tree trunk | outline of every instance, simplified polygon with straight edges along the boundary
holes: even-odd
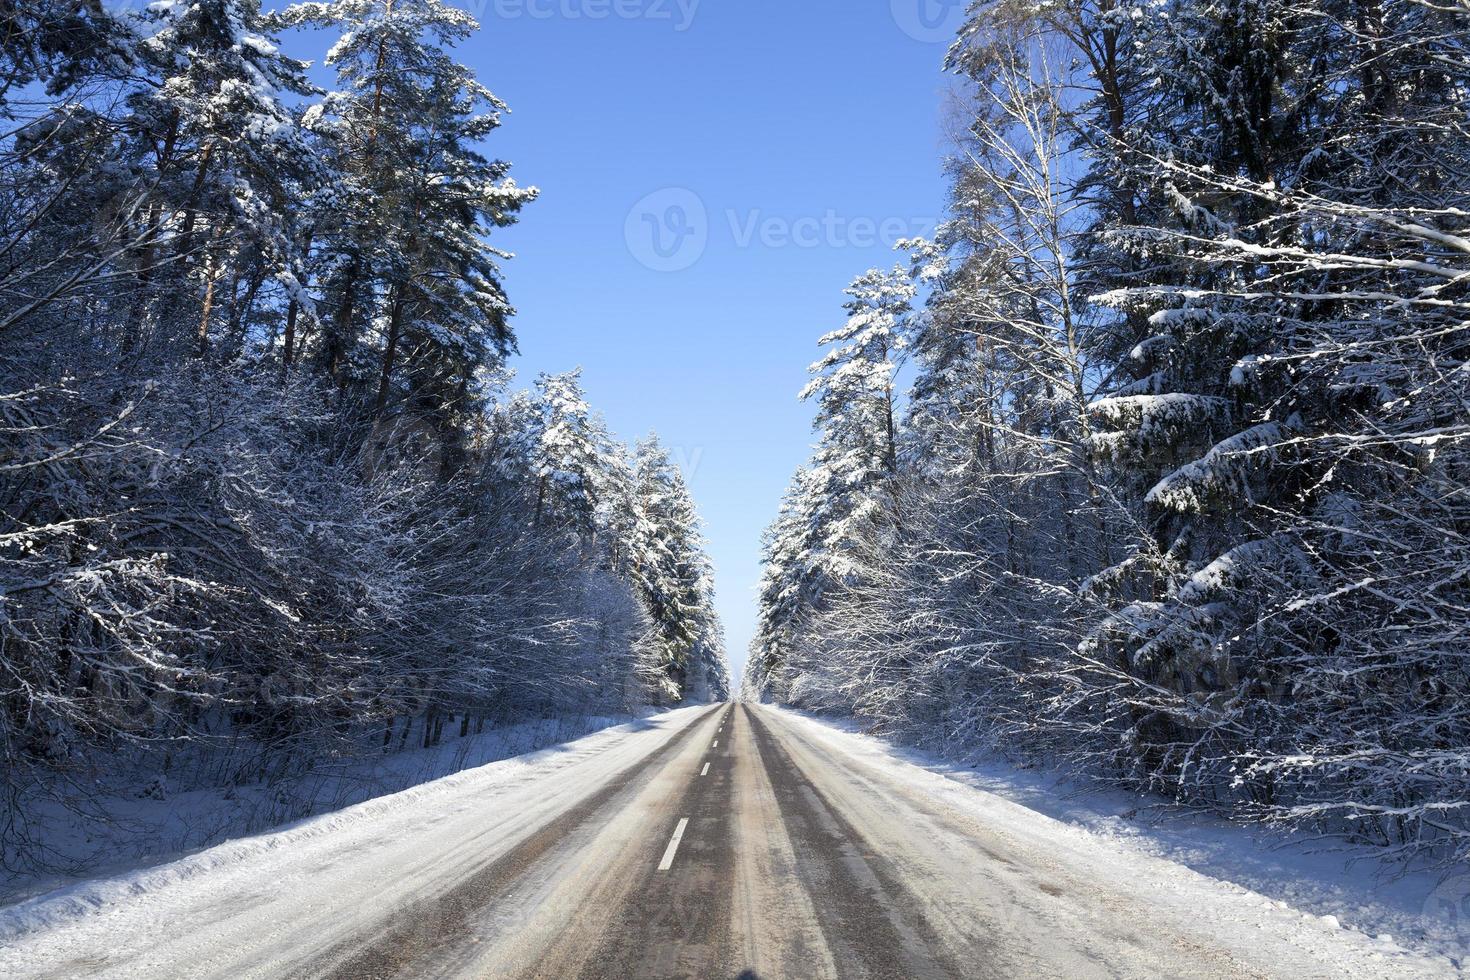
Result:
[[[230,337],[243,349],[245,333],[248,327],[258,293],[264,282],[264,272],[256,271],[250,278],[245,294],[232,312],[230,323]]]
[[[282,364],[282,381],[284,382],[289,375],[296,357],[297,335],[300,312],[300,303],[297,292],[293,292],[289,300],[283,341]],[[310,257],[314,236],[314,232],[308,232],[301,256],[304,268]],[[306,283],[302,282],[297,285],[303,291],[306,287]]]
[[[215,298],[216,284],[218,274],[214,250],[211,248],[206,261],[206,285],[200,321],[197,334],[198,355],[202,356],[209,351],[209,334]]]
[[[402,287],[395,287],[390,313],[388,333],[380,369],[380,382],[375,407],[375,413],[380,415],[386,406],[391,385],[391,379],[401,332],[402,318],[405,304]]]
[[[123,327],[122,353],[131,354],[138,343],[139,335],[138,327],[147,305],[147,296],[153,277],[159,227],[162,221],[162,203],[156,197],[149,209],[145,227],[145,233],[139,254],[139,281],[135,299]],[[171,115],[169,127],[161,147],[157,150],[156,161],[157,172],[161,176],[171,165],[177,142],[179,117],[177,111]]]
[[[300,308],[298,300],[293,297],[289,302],[283,341],[282,368],[282,381],[288,377],[292,368]]]
[[[344,386],[342,375],[346,360],[354,312],[354,295],[360,272],[359,258],[354,257],[349,267],[343,283],[342,293],[335,324],[332,334],[328,339],[327,362],[327,370],[330,377],[339,388]]]

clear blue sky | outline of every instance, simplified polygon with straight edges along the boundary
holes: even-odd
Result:
[[[484,0],[460,0],[482,23],[482,32],[458,53],[513,111],[487,149],[512,163],[518,182],[539,186],[543,195],[497,243],[517,253],[505,273],[523,353],[513,365],[526,385],[540,372],[583,367],[590,400],[626,440],[656,429],[683,461],[704,517],[737,681],[754,623],[760,533],[774,516],[790,472],[805,459],[811,442],[809,409],[796,401],[819,336],[842,323],[843,288],[857,273],[899,258],[880,237],[927,232],[942,205],[942,57],[960,0]]]

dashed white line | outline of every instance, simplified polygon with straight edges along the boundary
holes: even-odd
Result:
[[[675,832],[663,856],[662,862],[659,866],[659,871],[667,871],[671,868],[678,849],[689,822],[689,818],[684,818],[679,821]]]
[[[706,763],[703,768],[700,774],[702,776],[707,776],[710,768],[711,763]]]

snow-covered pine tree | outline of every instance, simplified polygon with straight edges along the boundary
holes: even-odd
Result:
[[[126,160],[150,194],[144,212],[151,231],[167,221],[168,235],[145,250],[163,249],[173,262],[153,309],[152,326],[165,332],[172,347],[206,350],[220,331],[222,309],[234,302],[233,283],[257,273],[280,280],[288,289],[297,289],[293,221],[300,208],[299,189],[321,177],[321,164],[309,139],[284,99],[311,93],[303,62],[284,56],[271,35],[274,24],[261,13],[257,0],[180,0],[152,5],[141,15],[146,35],[137,47],[138,59],[159,83],[138,85],[128,94],[130,144]],[[237,350],[242,338],[229,338]]]
[[[790,695],[790,684],[801,673],[797,657],[806,626],[829,587],[853,576],[857,567],[848,559],[859,538],[874,532],[886,507],[891,512],[899,467],[899,432],[896,375],[908,341],[909,319],[917,288],[907,271],[898,266],[892,270],[870,270],[849,285],[845,325],[819,339],[828,352],[808,369],[814,377],[799,395],[818,404],[813,425],[819,438],[808,466],[795,474],[778,518],[765,535],[757,630],[751,649],[752,673],[760,695],[783,700]]]
[[[821,581],[813,565],[817,543],[810,533],[819,501],[805,468],[796,471],[783,499],[778,516],[763,534],[761,557],[762,572],[758,595],[757,625],[750,647],[744,686],[748,696],[780,702],[786,701],[797,642],[803,633],[808,614],[820,598]]]
[[[344,0],[295,5],[285,17],[291,23],[336,27],[343,33],[326,60],[337,72],[337,90],[329,93],[308,121],[324,136],[344,191],[330,202],[335,218],[317,237],[329,263],[327,307],[331,310],[319,354],[338,378],[350,375],[372,385],[379,414],[406,395],[410,410],[428,414],[447,435],[472,414],[473,372],[504,357],[515,346],[509,320],[513,312],[500,286],[498,262],[506,256],[487,243],[492,230],[509,225],[537,191],[516,186],[506,163],[485,158],[477,147],[499,126],[506,107],[448,52],[478,29],[469,14],[436,0]],[[375,364],[369,368],[361,343],[366,323],[372,326]]]
[[[695,641],[690,660],[689,679],[684,693],[686,699],[698,702],[722,702],[729,699],[731,682],[726,646],[724,626],[717,611],[713,579],[713,568],[707,565],[700,587],[700,597],[696,608]]]
[[[581,370],[556,375],[544,374],[537,378],[535,400],[536,424],[531,459],[536,524],[576,533],[590,549],[598,528],[598,510],[610,442],[604,422],[588,406],[581,384]]]
[[[903,533],[849,536],[840,551],[850,574],[818,583],[828,491],[793,489],[767,539],[758,633],[746,679],[749,693],[848,710],[911,738],[998,742],[1251,816],[1305,822],[1454,861],[1464,854],[1464,676],[1453,650],[1464,641],[1465,392],[1464,203],[1440,175],[1462,170],[1466,27],[1456,13],[1413,3],[1327,3],[1303,8],[1247,1],[1104,5],[1003,0],[977,5],[950,63],[975,83],[974,118],[955,169],[954,216],[939,241],[946,269],[921,245],[934,294],[912,333],[918,374],[901,440]]]
[[[610,443],[602,452],[601,489],[597,503],[596,519],[603,560],[613,572],[628,582],[637,584],[641,559],[640,544],[645,518],[634,454],[625,443]]]
[[[65,103],[105,82],[118,83],[138,64],[136,47],[139,37],[131,21],[98,3],[75,3],[64,0],[36,0],[30,3],[12,5],[3,13],[4,29],[0,34],[0,113],[12,118],[12,97],[32,84],[41,84],[47,94]]]
[[[1462,675],[1441,638],[1462,636],[1466,625],[1447,586],[1466,559],[1454,529],[1463,515],[1451,487],[1464,468],[1464,327],[1459,282],[1465,266],[1464,194],[1435,176],[1462,166],[1467,143],[1446,121],[1463,113],[1465,25],[1453,15],[1416,4],[1343,2],[1298,11],[1267,4],[1221,4],[1219,10],[1179,11],[1159,28],[1156,93],[1178,118],[1150,147],[1154,180],[1167,182],[1177,202],[1177,221],[1125,237],[1169,262],[1168,273],[1110,298],[1151,309],[1162,338],[1139,356],[1163,376],[1165,396],[1215,399],[1220,420],[1202,441],[1175,440],[1168,456],[1138,462],[1147,506],[1174,561],[1160,602],[1115,642],[1156,658],[1191,649],[1197,668],[1178,686],[1202,692],[1178,711],[1193,729],[1203,700],[1211,733],[1223,743],[1214,773],[1195,762],[1200,781],[1224,781],[1261,812],[1326,818],[1383,842],[1467,836],[1439,814],[1465,791],[1451,749],[1465,731],[1443,706],[1457,699]],[[1384,762],[1389,758],[1416,759],[1413,778]],[[1232,763],[1237,754],[1258,760],[1243,778]],[[1167,50],[1193,52],[1187,64],[1168,57]]]
[[[699,536],[700,522],[682,475],[655,434],[639,441],[635,449],[635,471],[641,516],[634,541],[635,575],[658,630],[661,675],[669,697],[675,700],[684,697],[700,629],[699,619],[709,569]]]
[[[856,490],[866,489],[897,472],[897,414],[894,378],[907,341],[906,322],[916,290],[906,270],[896,267],[891,271],[871,270],[848,286],[847,321],[842,328],[823,336],[818,344],[830,350],[809,369],[814,376],[799,398],[817,401],[815,425],[826,442],[841,448],[846,457],[842,479]]]

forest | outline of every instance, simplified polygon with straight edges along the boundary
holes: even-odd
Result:
[[[331,0],[264,14],[254,0],[163,1],[128,11],[89,0],[31,0],[0,12],[0,544],[0,863],[11,871],[50,861],[41,815],[62,807],[106,817],[105,797],[277,783],[324,766],[411,750],[530,719],[635,713],[644,707],[726,699],[728,679],[710,564],[685,476],[655,435],[628,447],[587,403],[580,372],[542,376],[521,392],[506,364],[518,345],[500,269],[510,256],[492,242],[538,195],[511,178],[509,164],[482,155],[507,108],[453,54],[477,27],[469,15],[438,0]],[[313,58],[335,81],[318,85],[299,56]]]
[[[985,751],[1162,796],[1171,803],[1380,845],[1386,854],[1450,865],[1470,858],[1470,230],[1470,8],[1423,0],[979,0],[945,59],[954,84],[949,216],[934,240],[902,242],[903,262],[856,278],[802,395],[814,406],[816,443],[765,538],[759,627],[745,679],[747,697],[861,718],[870,730],[957,753]]]

